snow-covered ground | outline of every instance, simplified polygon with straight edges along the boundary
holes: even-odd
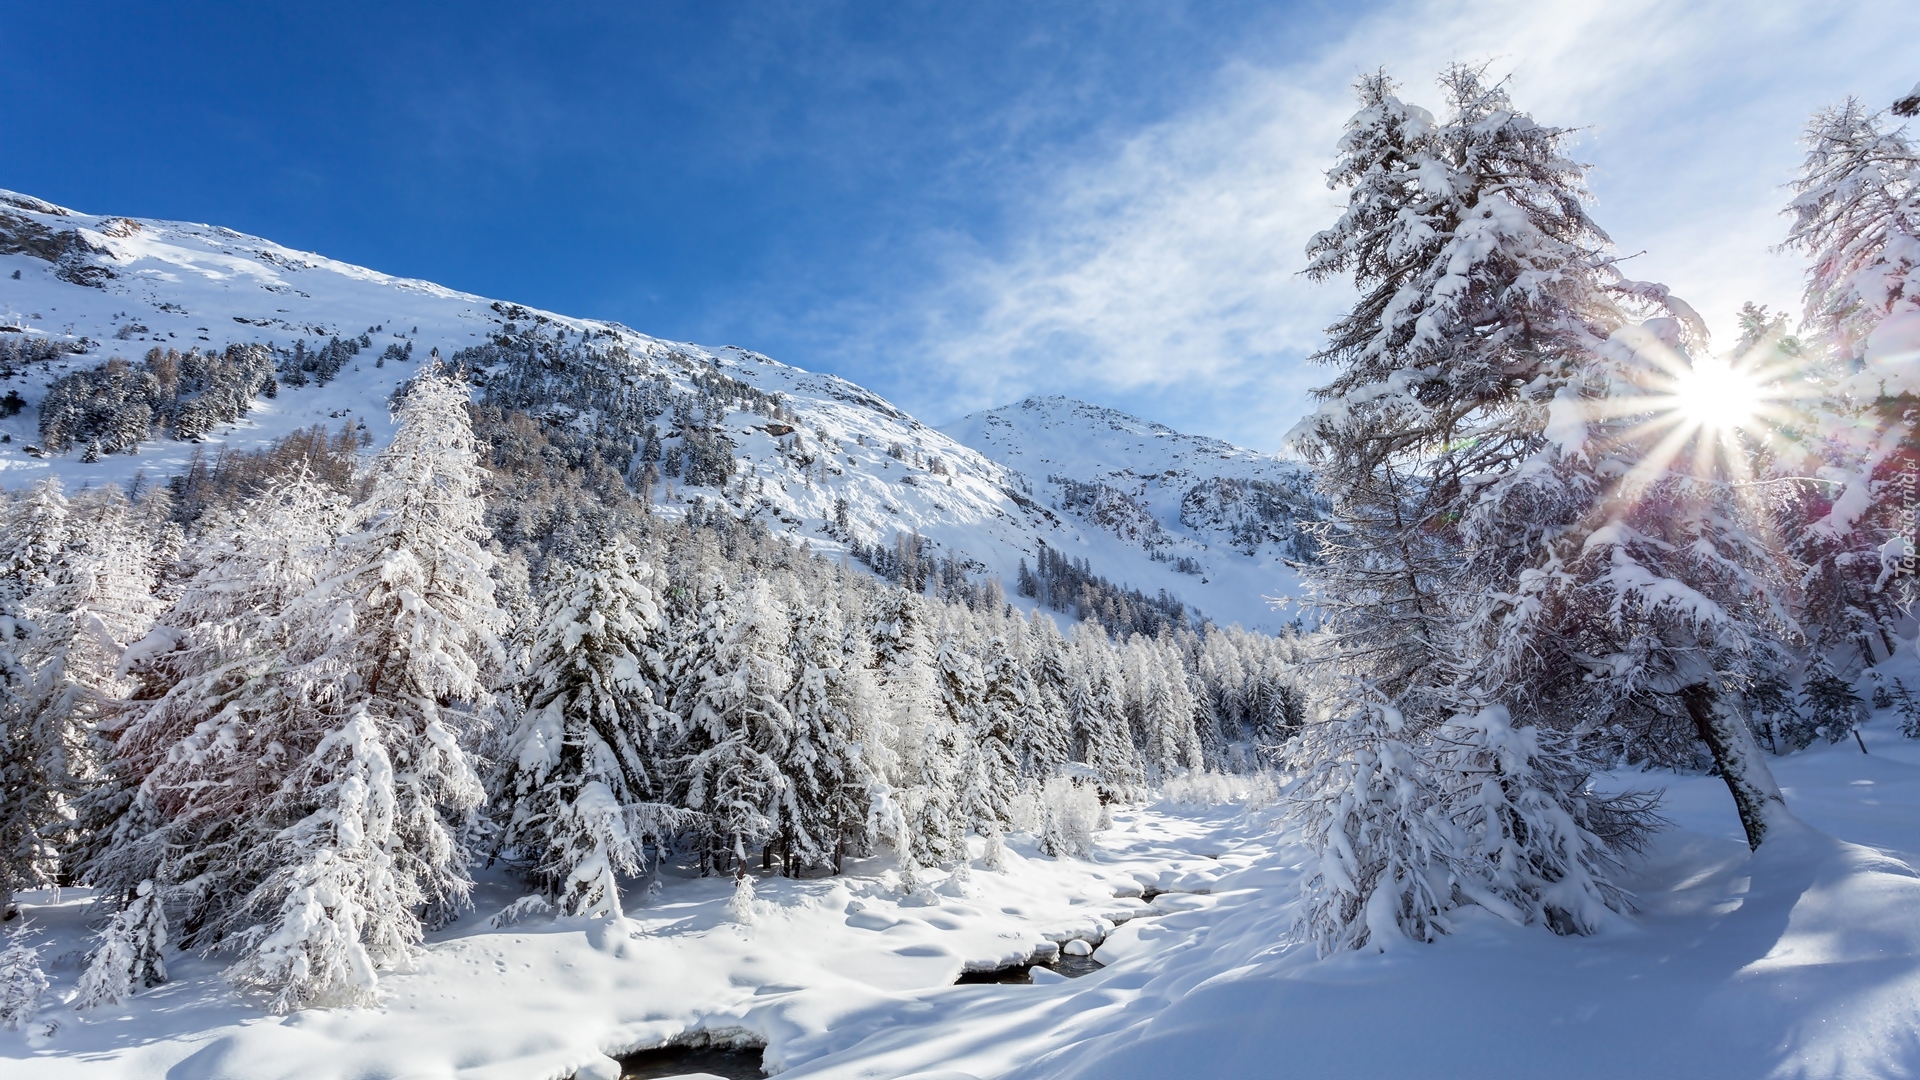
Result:
[[[1017,836],[1004,873],[973,866],[970,886],[933,873],[919,896],[903,895],[892,865],[875,859],[828,880],[762,879],[753,926],[727,921],[727,882],[668,873],[652,900],[636,882],[626,924],[534,918],[496,930],[486,920],[518,895],[507,879],[487,878],[474,915],[435,937],[415,971],[382,980],[384,1007],[269,1017],[223,988],[214,961],[176,957],[171,983],[90,1015],[50,1006],[51,1034],[0,1033],[0,1059],[9,1078],[461,1077],[465,1080],[610,1075],[612,1054],[702,1031],[766,1043],[766,1066],[800,1077],[1451,1077],[1901,1077],[1920,1070],[1920,741],[1902,739],[1885,712],[1864,729],[1869,755],[1847,742],[1773,761],[1792,808],[1807,823],[1748,855],[1724,787],[1714,778],[1633,773],[1612,782],[1665,788],[1669,828],[1634,871],[1639,910],[1590,938],[1561,938],[1468,908],[1441,942],[1319,960],[1286,940],[1303,852],[1265,810],[1160,804],[1119,812],[1092,860],[1045,858]],[[1043,974],[1035,985],[950,985],[964,968],[1003,965],[1070,938],[1100,938],[1101,971],[1071,982]],[[72,990],[88,910],[84,893],[29,895],[25,913],[43,929],[57,997]]]

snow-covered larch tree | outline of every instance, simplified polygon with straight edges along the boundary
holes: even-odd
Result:
[[[1793,219],[1785,246],[1808,257],[1802,334],[1824,395],[1807,409],[1808,461],[1789,460],[1789,475],[1817,475],[1821,482],[1788,530],[1805,564],[1803,618],[1816,651],[1826,654],[1844,640],[1857,644],[1860,664],[1883,661],[1894,647],[1900,611],[1917,598],[1911,525],[1901,508],[1911,500],[1914,463],[1920,459],[1920,244],[1920,153],[1905,130],[1853,99],[1816,115],[1805,132],[1807,152],[1788,212]]]
[[[1622,321],[1621,292],[1661,292],[1620,281],[1605,236],[1586,213],[1581,168],[1562,153],[1567,131],[1537,124],[1476,68],[1454,65],[1440,79],[1450,107],[1445,122],[1399,99],[1384,74],[1365,77],[1330,184],[1351,189],[1346,215],[1309,244],[1311,277],[1352,276],[1362,295],[1316,358],[1337,368],[1334,380],[1316,392],[1324,404],[1294,432],[1332,500],[1331,520],[1318,531],[1324,561],[1307,575],[1323,620],[1322,644],[1338,680],[1325,715],[1295,746],[1306,774],[1295,790],[1296,819],[1323,857],[1308,876],[1300,931],[1324,950],[1430,939],[1447,928],[1447,910],[1468,902],[1559,929],[1590,930],[1593,911],[1621,903],[1606,877],[1606,837],[1542,831],[1512,807],[1545,807],[1578,823],[1595,800],[1580,774],[1525,756],[1538,741],[1511,733],[1502,696],[1518,684],[1487,685],[1472,635],[1482,598],[1515,588],[1538,533],[1501,536],[1465,529],[1490,486],[1527,473],[1546,442],[1561,389]],[[1495,761],[1513,764],[1502,784],[1500,813],[1462,797]],[[1578,896],[1539,888],[1567,857],[1579,862]],[[1510,873],[1513,858],[1539,872]]]
[[[220,926],[222,910],[247,892],[244,867],[234,852],[269,841],[257,814],[290,763],[270,747],[294,742],[275,722],[289,662],[280,615],[314,585],[316,567],[343,509],[339,496],[301,476],[264,490],[243,513],[216,512],[203,526],[193,557],[198,569],[176,588],[175,601],[124,661],[136,688],[124,710],[101,783],[89,794],[85,808],[98,831],[85,874],[107,894],[131,897],[140,881],[154,880],[164,903],[177,898],[188,926]],[[173,896],[172,882],[193,885]]]
[[[1573,735],[1590,734],[1627,758],[1653,758],[1661,745],[1703,746],[1729,788],[1750,842],[1756,848],[1786,808],[1748,723],[1744,692],[1782,663],[1778,643],[1791,628],[1782,600],[1785,559],[1768,538],[1763,508],[1756,504],[1745,452],[1730,432],[1701,420],[1672,386],[1701,362],[1685,325],[1672,318],[1655,318],[1615,331],[1558,391],[1542,447],[1528,469],[1489,485],[1468,518],[1465,533],[1518,570],[1507,590],[1485,592],[1474,623],[1474,688],[1512,709],[1515,719]],[[1591,830],[1615,848],[1641,834],[1630,816]],[[1569,803],[1577,820],[1586,805],[1595,823],[1608,820],[1596,803]]]
[[[367,718],[378,724],[395,768],[395,827],[403,842],[396,866],[440,913],[462,905],[471,882],[452,832],[479,804],[482,793],[466,748],[474,727],[484,722],[489,696],[482,680],[483,666],[498,663],[503,616],[494,599],[493,557],[486,545],[479,450],[468,415],[468,387],[445,371],[428,371],[415,379],[397,410],[394,440],[375,457],[368,472],[366,495],[350,512],[320,574],[320,583],[302,604],[314,674],[347,673],[344,701],[365,701]]]
[[[289,763],[260,813],[278,826],[271,844],[249,851],[252,887],[225,921],[223,946],[243,953],[231,973],[239,984],[267,992],[275,1009],[374,1001],[378,967],[406,961],[429,923],[443,919],[464,901],[471,882],[457,833],[481,802],[482,790],[466,745],[488,699],[480,674],[498,648],[500,613],[495,605],[479,490],[481,475],[463,384],[439,370],[418,376],[396,411],[397,435],[372,463],[363,500],[350,509],[309,590],[282,619],[288,657],[277,717]]]
[[[55,780],[46,771],[59,760],[51,752],[54,732],[26,713],[23,697],[27,686],[27,671],[17,658],[33,629],[15,599],[0,592],[0,920],[14,915],[13,897],[18,890],[51,884],[56,864],[57,834],[65,820]]]
[[[105,781],[106,755],[131,685],[120,664],[129,647],[145,636],[156,613],[150,538],[117,487],[98,489],[76,504],[66,503],[56,484],[42,484],[18,508],[12,558],[22,578],[15,588],[37,581],[18,604],[12,624],[24,681],[20,684],[8,735],[10,767],[27,777],[9,797],[24,808],[11,849],[24,852],[21,843],[41,851],[34,875],[78,870],[98,824],[80,817],[82,799]],[[27,624],[33,628],[29,636],[17,633]]]

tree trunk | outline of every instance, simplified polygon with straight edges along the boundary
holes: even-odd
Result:
[[[1728,786],[1751,848],[1757,849],[1765,838],[1772,817],[1785,810],[1784,800],[1758,745],[1744,721],[1729,708],[1713,688],[1703,684],[1697,684],[1682,691],[1681,696],[1702,740],[1708,745],[1714,760]]]

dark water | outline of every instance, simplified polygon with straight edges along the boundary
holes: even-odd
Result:
[[[979,984],[1006,984],[1029,985],[1033,982],[1031,972],[1033,967],[1045,967],[1069,978],[1077,978],[1088,974],[1104,966],[1091,956],[1072,956],[1062,954],[1052,961],[1043,964],[1023,963],[992,970],[964,972],[956,981],[956,985]]]
[[[670,1046],[638,1051],[618,1058],[622,1066],[621,1080],[656,1080],[690,1074],[707,1073],[733,1080],[762,1080],[762,1049],[757,1047],[742,1048]]]

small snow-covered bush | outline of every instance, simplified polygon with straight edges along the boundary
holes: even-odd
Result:
[[[1079,783],[1067,777],[1056,777],[1047,781],[1041,793],[1042,822],[1039,837],[1039,847],[1047,855],[1083,857],[1091,853],[1094,835],[1102,819],[1102,807],[1096,790],[1092,784]]]
[[[26,1026],[37,1013],[41,997],[50,984],[40,964],[37,946],[29,944],[30,931],[26,920],[22,918],[8,935],[6,948],[0,950],[0,1028],[19,1030]]]
[[[1808,672],[1800,691],[1800,723],[1784,732],[1783,742],[1789,749],[1802,749],[1821,737],[1830,743],[1840,742],[1854,732],[1866,715],[1866,704],[1855,691],[1851,682],[1839,675],[1824,661],[1817,661]]]
[[[526,918],[554,913],[554,905],[544,897],[537,894],[529,894],[519,898],[489,918],[489,926],[496,929],[516,924]]]
[[[982,864],[985,869],[996,872],[1005,869],[1007,854],[1003,834],[998,827],[988,829],[986,836]]]
[[[1039,834],[1043,822],[1043,804],[1040,789],[1032,787],[1023,787],[1008,800],[1008,831]]]
[[[1896,678],[1891,692],[1892,704],[1901,719],[1901,731],[1904,736],[1910,738],[1920,738],[1920,702],[1902,680]]]
[[[1165,800],[1176,805],[1200,807],[1240,804],[1251,810],[1265,809],[1279,802],[1282,782],[1279,774],[1269,769],[1245,774],[1212,772],[1207,770],[1192,770],[1168,778],[1162,786],[1162,795]]]
[[[756,891],[753,876],[741,872],[735,879],[736,889],[727,906],[727,916],[731,921],[744,926],[752,926],[757,920],[756,902]]]

